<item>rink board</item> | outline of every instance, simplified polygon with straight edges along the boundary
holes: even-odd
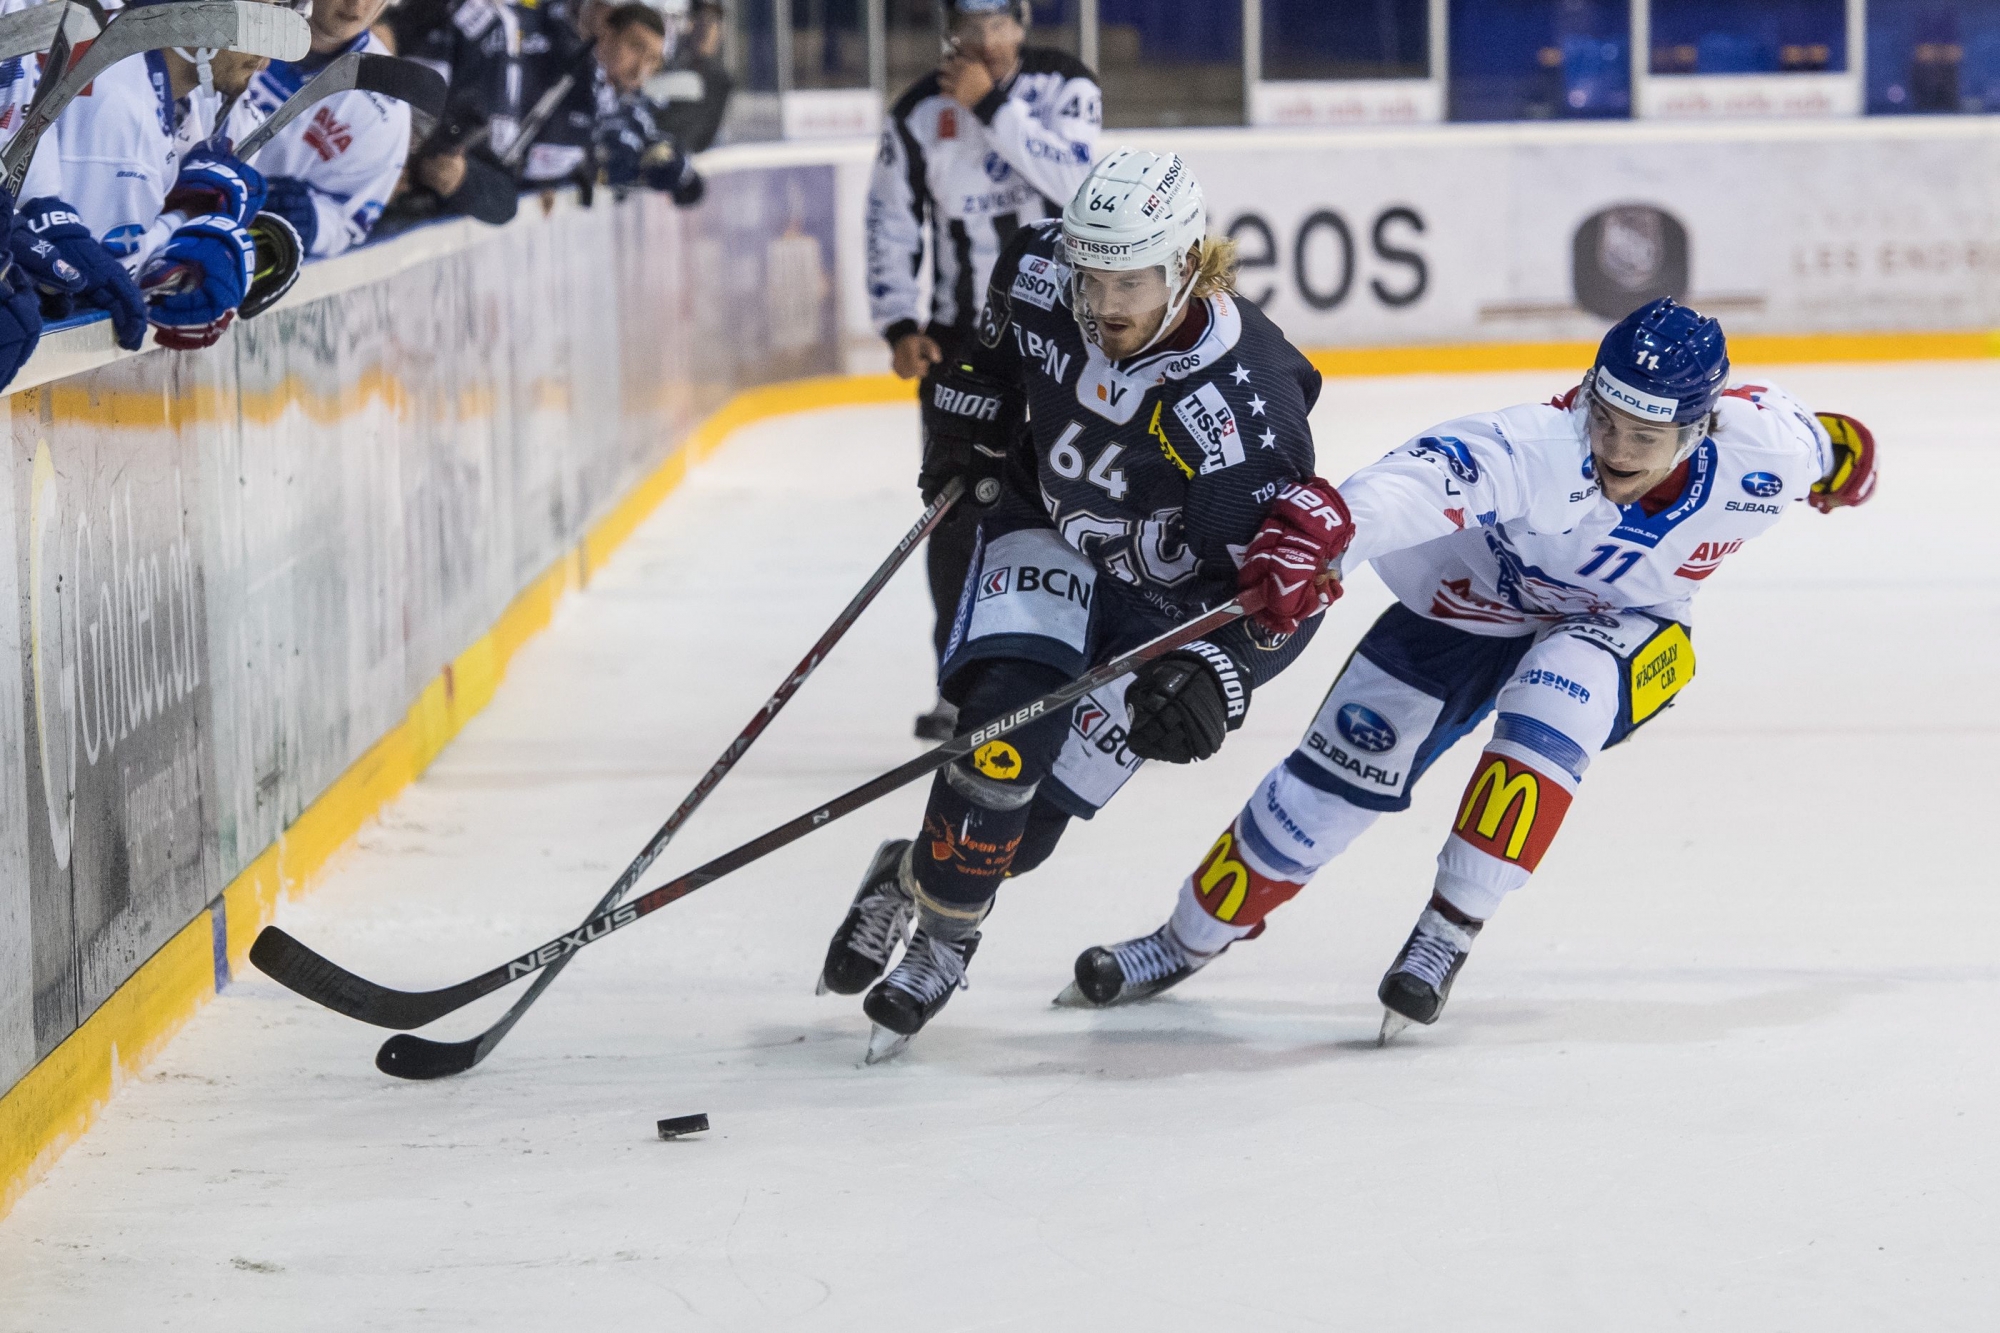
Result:
[[[651,198],[583,209],[560,197],[497,230],[452,223],[308,269],[286,302],[205,352],[116,354],[101,323],[54,333],[9,394],[11,457],[0,476],[0,695],[22,704],[0,715],[0,1089],[0,1212],[89,1120],[95,1106],[229,976],[281,893],[297,892],[491,695],[512,651],[669,490],[700,451],[760,415],[908,391],[879,379],[813,379],[868,364],[858,216],[870,155],[865,146],[739,150],[718,160],[707,203],[685,214]],[[1379,321],[1319,295],[1278,313],[1326,373],[1359,375],[1531,368],[1571,372],[1588,358],[1591,317],[1553,294],[1527,323],[1436,313],[1451,287],[1434,283]],[[1435,180],[1467,145],[1434,135],[1319,137],[1188,135],[1221,226],[1259,208],[1300,213],[1292,276],[1316,284],[1314,246],[1340,232],[1311,191],[1359,191],[1369,153],[1431,163],[1410,180]],[[1828,304],[1792,329],[1738,338],[1738,361],[1986,357],[1996,354],[1984,284],[1963,282],[1947,301],[1933,282],[1873,327]],[[1556,131],[1512,131],[1474,147],[1493,159],[1576,146],[1628,153],[1643,177],[1648,148]],[[1938,141],[1985,150],[1984,128],[1944,127]],[[1510,275],[1502,304],[1554,279]],[[737,397],[745,387],[777,381],[798,387]],[[1450,229],[1427,221],[1422,235],[1442,246]],[[1942,212],[1979,218],[1977,199]]]

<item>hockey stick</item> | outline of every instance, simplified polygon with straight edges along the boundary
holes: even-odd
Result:
[[[377,94],[410,104],[414,116],[433,124],[443,114],[447,93],[447,83],[436,71],[416,61],[372,53],[348,52],[336,58],[294,93],[249,134],[235,152],[238,158],[248,163],[272,138],[312,105],[343,91],[359,91]],[[427,123],[417,126],[420,136],[429,132]]]
[[[146,51],[172,47],[236,51],[283,60],[297,60],[310,49],[310,27],[296,11],[250,0],[184,0],[121,10],[105,25],[98,39],[72,61],[58,62],[52,48],[49,70],[62,69],[61,77],[44,81],[26,112],[20,130],[0,155],[8,193],[17,195],[41,136],[77,95],[107,68],[121,60]],[[68,44],[58,37],[66,60]]]
[[[955,478],[925,511],[798,664],[686,796],[585,919],[589,920],[613,909],[635,885],[687,821],[726,776],[921,543],[936,528],[963,493],[963,484]],[[492,1026],[471,1039],[444,1043],[401,1033],[383,1043],[375,1062],[383,1073],[412,1080],[427,1080],[464,1072],[484,1060],[567,965],[566,957],[542,971],[528,991]]]
[[[1252,591],[1188,621],[1003,717],[956,737],[834,799],[626,903],[592,917],[575,930],[462,983],[423,993],[387,988],[342,969],[273,925],[262,930],[251,948],[250,960],[271,979],[332,1010],[377,1026],[408,1030],[427,1024],[519,979],[551,966],[612,933],[1003,736],[1044,717],[1164,655],[1262,608],[1262,593]]]
[[[542,95],[523,122],[517,135],[505,153],[499,155],[499,164],[511,174],[517,171],[526,158],[536,138],[575,84],[575,74],[565,74]]]
[[[60,33],[66,40],[64,57],[71,46],[95,38],[101,30],[89,11],[79,6],[60,2],[46,4],[0,16],[0,60],[50,51]]]

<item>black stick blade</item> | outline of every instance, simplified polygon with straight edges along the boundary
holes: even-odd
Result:
[[[372,1025],[401,1030],[419,1028],[465,1004],[470,997],[458,998],[456,993],[466,987],[454,987],[432,992],[407,992],[384,987],[341,968],[273,925],[261,931],[250,950],[250,961],[274,981],[327,1008]]]
[[[483,1056],[483,1035],[459,1042],[437,1042],[400,1031],[383,1043],[376,1057],[376,1067],[384,1074],[411,1081],[427,1081],[463,1073],[475,1066]]]
[[[354,86],[359,90],[379,94],[407,103],[413,110],[429,117],[433,122],[443,115],[447,98],[447,82],[437,71],[414,60],[373,53],[365,53],[360,55],[360,65]]]

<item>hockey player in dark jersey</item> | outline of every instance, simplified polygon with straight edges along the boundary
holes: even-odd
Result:
[[[967,354],[984,292],[1000,252],[1023,224],[1058,215],[1088,174],[1096,155],[1102,100],[1095,74],[1065,51],[1024,44],[1032,11],[1024,0],[939,0],[945,55],[938,69],[917,80],[890,108],[869,190],[866,219],[868,287],[872,322],[891,347],[893,368],[904,379],[923,378],[938,364]],[[950,513],[928,541],[926,558],[936,616],[933,645],[941,661],[971,549],[977,517],[963,508]],[[952,735],[957,713],[942,699],[916,722],[917,736],[939,741]],[[931,281],[928,302],[920,279],[928,248]]]
[[[1167,656],[1067,711],[982,746],[935,779],[919,835],[882,845],[826,955],[820,988],[849,995],[873,986],[863,1006],[876,1025],[870,1060],[893,1053],[939,1011],[964,978],[1001,882],[1046,860],[1071,817],[1091,817],[1147,757],[1185,763],[1212,755],[1245,715],[1254,689],[1294,659],[1339,588],[1322,576],[1352,530],[1336,493],[1316,477],[1308,418],[1321,377],[1262,313],[1229,292],[1230,246],[1205,238],[1202,192],[1181,158],[1119,151],[1093,171],[1060,219],[1024,226],[1000,257],[971,348],[928,378],[922,397],[927,497],[956,477],[986,503],[940,672],[941,688],[973,725],[1008,712],[1247,587],[1266,594],[1267,610]],[[894,971],[882,974],[913,920],[916,930]]]

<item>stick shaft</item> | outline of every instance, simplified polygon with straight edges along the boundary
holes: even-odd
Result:
[[[926,538],[940,525],[963,494],[963,484],[955,479],[936,498],[858,590],[835,619],[673,811],[585,919],[586,923],[617,906],[689,819],[734,767]],[[438,1062],[450,1066],[437,1072],[459,1072],[484,1059],[569,962],[567,956],[542,971],[528,991],[493,1026],[470,1042],[450,1045],[471,1047]],[[393,1037],[378,1055],[377,1066],[390,1073],[428,1075],[424,1051],[412,1048],[421,1038]],[[445,1044],[423,1043],[433,1049]]]

